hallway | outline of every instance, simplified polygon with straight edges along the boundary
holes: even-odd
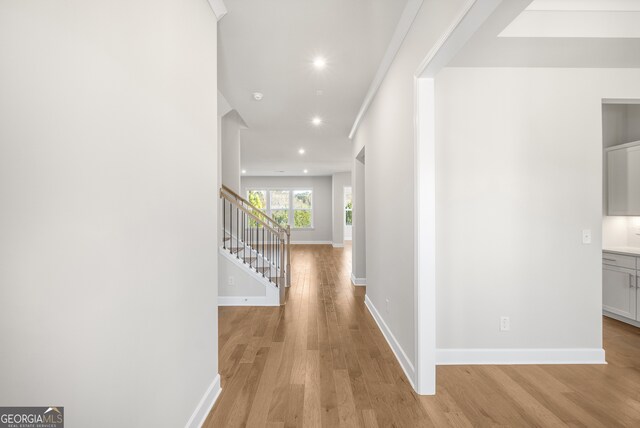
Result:
[[[326,427],[349,426],[420,426],[427,416],[380,331],[364,305],[365,287],[353,287],[350,282],[351,262],[350,246],[340,250],[323,245],[297,245],[292,252],[292,285],[289,291],[287,304],[280,308],[256,307],[220,307],[219,312],[220,371],[223,392],[204,427],[266,426],[273,427],[285,426]]]
[[[605,318],[604,336],[608,365],[486,366],[442,366],[438,368],[438,388],[436,397],[416,395],[364,304],[365,287],[353,287],[349,279],[351,259],[350,247],[338,249],[322,245],[297,245],[293,251],[293,276],[287,304],[280,308],[258,307],[220,307],[219,314],[220,371],[223,391],[204,427],[294,427],[339,426],[386,427],[569,426],[610,427],[638,426],[640,419],[640,333],[636,328]]]

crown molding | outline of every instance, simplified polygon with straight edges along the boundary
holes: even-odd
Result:
[[[392,64],[422,5],[424,0],[408,0],[404,10],[400,18],[388,47],[366,95],[350,132],[349,139],[353,139],[358,128],[365,114],[372,102],[386,76],[388,71]]]
[[[224,17],[227,13],[227,9],[223,0],[208,0],[208,2],[212,9],[218,21]]]

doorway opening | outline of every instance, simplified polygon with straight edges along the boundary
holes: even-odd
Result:
[[[640,328],[640,280],[637,262],[640,258],[640,100],[604,100],[602,104],[603,186],[602,259],[602,293],[603,315]]]
[[[345,186],[343,190],[344,199],[343,203],[344,209],[343,222],[344,220],[344,241],[352,241],[353,210],[353,201],[352,186]]]

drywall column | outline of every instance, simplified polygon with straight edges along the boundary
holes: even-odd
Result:
[[[334,174],[333,173],[332,182],[332,191],[333,197],[332,210],[333,228],[332,226],[333,243],[333,247],[344,247],[344,227],[345,223],[344,202],[344,186],[351,186],[351,172],[344,172]]]
[[[354,159],[352,175],[353,209],[352,242],[352,282],[357,285],[366,285],[366,244],[365,221],[365,165],[360,159]]]
[[[173,0],[110,2],[91,0],[49,2],[0,1],[0,40],[12,41],[0,44],[0,275],[0,402],[3,406],[64,405],[68,427],[173,427],[199,424],[219,388],[216,309],[217,173],[217,22],[208,2],[197,0]]]
[[[222,128],[221,135],[221,171],[222,183],[237,193],[240,193],[241,159],[240,160],[241,139],[240,135],[243,122],[237,112],[234,110],[222,117],[221,124]]]

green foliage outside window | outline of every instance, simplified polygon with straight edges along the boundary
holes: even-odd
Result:
[[[311,191],[294,191],[294,202],[293,200],[294,209],[311,209]]]
[[[272,212],[272,217],[280,226],[285,227],[287,226],[289,222],[288,215],[288,210],[275,210],[273,211]]]
[[[299,191],[294,191],[293,194],[294,220],[294,228],[308,228],[312,227],[312,214],[311,210],[312,206],[312,192],[309,190],[303,190]]]
[[[266,210],[266,192],[258,190],[249,190],[248,193],[248,199],[251,204],[260,211],[265,212]],[[255,220],[250,218],[248,221],[248,227],[254,228],[260,226],[262,226]],[[254,211],[253,214],[259,218],[264,221],[264,218],[265,217]]]
[[[266,192],[262,191],[258,191],[250,190],[248,193],[248,199],[251,204],[255,207],[263,211],[266,209]]]
[[[349,226],[353,225],[352,224],[352,213],[353,215],[352,208],[352,202],[350,199],[345,205],[345,224]]]
[[[308,228],[312,226],[311,217],[311,210],[294,210],[294,227],[299,228]]]

